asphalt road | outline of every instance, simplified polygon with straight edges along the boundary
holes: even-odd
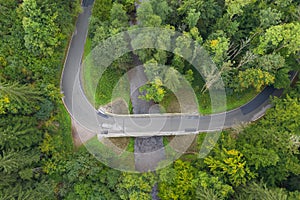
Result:
[[[108,119],[96,114],[95,108],[89,102],[85,96],[80,83],[80,73],[81,59],[83,54],[85,41],[87,35],[88,25],[88,21],[91,14],[91,10],[92,0],[83,2],[83,12],[79,16],[76,25],[76,30],[73,35],[69,48],[68,54],[65,63],[61,81],[61,91],[64,95],[63,100],[65,106],[72,117],[75,120],[82,126],[91,131],[102,134],[105,137],[110,137],[131,136],[138,137],[168,135],[182,135],[201,132],[215,131],[234,126],[241,123],[247,123],[256,120],[264,114],[269,105],[269,97],[273,95],[279,96],[283,91],[275,89],[271,86],[266,88],[257,96],[253,100],[239,108],[231,111],[205,116],[183,114],[179,115],[166,114],[162,115],[137,115],[109,115]],[[113,129],[108,130],[108,134],[103,134],[104,128],[100,127],[102,123],[107,124],[116,124]]]

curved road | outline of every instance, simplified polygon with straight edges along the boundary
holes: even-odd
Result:
[[[267,87],[257,96],[253,100],[241,107],[231,111],[204,116],[194,115],[142,115],[132,115],[124,116],[114,115],[107,118],[97,114],[95,109],[86,98],[80,84],[80,73],[81,59],[83,54],[85,41],[88,29],[88,22],[91,12],[92,0],[88,0],[83,2],[83,12],[79,16],[76,25],[76,30],[72,37],[65,63],[61,81],[61,92],[64,94],[63,101],[68,111],[74,120],[87,129],[95,133],[100,133],[104,137],[137,136],[180,135],[202,132],[205,132],[221,130],[241,123],[245,123],[253,121],[263,116],[270,103],[269,96],[278,96],[282,94],[282,90],[275,89],[271,86]],[[112,125],[108,132],[104,132],[105,129],[100,126],[102,123]]]

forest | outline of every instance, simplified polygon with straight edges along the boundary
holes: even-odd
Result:
[[[250,99],[268,85],[284,89],[282,96],[271,99],[272,106],[260,120],[250,124],[245,124],[222,131],[219,141],[206,158],[200,159],[197,154],[205,136],[210,133],[199,133],[189,152],[183,155],[168,167],[152,172],[138,174],[119,171],[108,167],[98,161],[82,146],[73,145],[71,120],[61,100],[60,79],[69,43],[75,27],[76,18],[82,11],[79,0],[0,0],[0,181],[0,199],[6,200],[19,199],[139,199],[152,199],[151,194],[152,188],[157,185],[159,199],[190,199],[211,200],[215,199],[258,200],[300,200],[300,80],[290,83],[289,71],[299,71],[300,31],[300,2],[296,0],[157,0],[142,1],[136,11],[135,0],[95,0],[90,21],[87,42],[88,48],[93,48],[103,40],[131,28],[129,21],[138,20],[137,27],[163,27],[181,32],[206,49],[219,70],[223,79],[228,99],[237,101],[224,110],[244,103],[242,98]],[[175,44],[178,54],[152,49],[139,50],[134,52],[145,65],[145,69],[154,79],[141,89],[151,94],[140,98],[162,103],[167,108],[172,99],[172,93],[168,88],[178,85],[179,73],[185,76],[197,93],[205,96],[211,85],[203,82],[190,63],[182,59],[180,50],[196,45],[186,42],[184,37],[178,37]],[[95,101],[98,105],[105,104],[111,99],[110,90],[122,74],[129,70],[131,61],[129,55],[124,55],[110,66],[104,83],[107,87],[102,90],[100,85]],[[159,64],[173,66],[165,72],[155,72],[162,74],[159,81],[155,81],[155,74],[151,74]],[[209,103],[205,104],[199,96],[201,113],[210,113]],[[193,56],[192,50],[187,56]]]

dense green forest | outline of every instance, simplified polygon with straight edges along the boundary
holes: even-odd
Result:
[[[129,28],[129,21],[137,19],[141,27],[154,26],[165,27],[179,31],[191,37],[206,49],[221,72],[228,94],[251,90],[259,91],[266,85],[273,84],[277,88],[285,88],[283,97],[272,99],[272,106],[263,118],[252,124],[245,124],[222,132],[218,143],[206,158],[198,159],[197,153],[206,133],[200,133],[189,154],[185,154],[171,165],[154,173],[135,174],[118,171],[105,166],[97,160],[83,147],[77,148],[73,146],[70,119],[62,104],[59,86],[62,68],[69,40],[74,29],[76,17],[81,11],[80,2],[76,0],[0,0],[0,188],[0,199],[151,199],[151,190],[156,182],[158,186],[158,196],[162,199],[255,199],[276,200],[283,199],[296,200],[300,198],[300,81],[290,87],[288,72],[292,70],[299,70],[300,32],[300,8],[298,0],[186,0],[182,1],[168,0],[151,0],[143,2],[137,12],[133,0],[96,0],[90,21],[89,39],[91,47],[95,47],[100,41]],[[145,64],[146,70],[150,71],[158,64],[170,65],[185,76],[194,86],[199,80],[191,65],[180,57],[166,52],[152,49],[147,49],[135,52]],[[117,77],[129,69],[130,56],[124,55],[111,66]],[[170,69],[168,77],[159,81],[170,86],[169,80],[176,80],[176,73]],[[151,81],[145,89],[161,88],[168,97],[169,90]],[[183,38],[177,37],[178,53],[181,45],[189,46],[194,44],[186,44]],[[209,85],[204,84],[197,89],[204,92]],[[156,94],[149,99],[158,98]]]

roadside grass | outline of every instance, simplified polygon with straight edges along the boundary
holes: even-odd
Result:
[[[55,146],[58,148],[62,150],[63,151],[70,152],[74,150],[73,139],[72,140],[71,127],[71,119],[68,112],[67,111],[63,104],[59,104],[58,109],[57,120],[59,123],[59,130],[57,134],[58,139],[59,137],[60,143],[58,140],[59,145]]]
[[[113,101],[118,98],[123,98],[130,106],[129,85],[126,75],[125,77],[120,71],[113,68],[109,67],[102,73],[101,77],[96,77],[99,73],[98,69],[93,65],[93,62],[90,56],[88,56],[92,50],[91,47],[91,39],[87,37],[86,43],[84,49],[84,67],[82,71],[82,83],[84,91],[89,101],[97,107],[107,104]],[[96,92],[94,88],[92,88],[96,86]]]
[[[103,162],[107,165],[108,165],[112,167],[119,167],[123,169],[134,169],[134,157],[132,153],[132,152],[125,151],[120,154],[119,154],[103,144],[98,140],[97,136],[96,136],[91,139],[85,143],[86,144],[81,147],[81,151],[84,147],[95,156],[99,158],[101,158],[101,162]],[[131,139],[130,137],[128,146],[129,146],[131,145],[133,138]]]
[[[126,150],[121,154],[125,154],[129,152],[134,152],[134,141],[135,141],[133,137],[120,137],[116,138],[107,138],[111,143],[122,150]],[[97,136],[95,136],[89,140],[83,145],[82,145],[77,149],[81,149],[81,150],[86,148],[85,146],[94,148],[98,148],[101,152],[102,150],[102,148],[107,150],[110,151],[107,147],[98,140]]]
[[[205,115],[207,114],[218,113],[235,109],[245,104],[254,98],[259,92],[258,92],[254,89],[249,89],[243,92],[238,92],[231,94],[226,93],[226,105],[216,105],[214,109],[214,112],[212,112],[211,101],[209,93],[207,92],[203,94],[199,93],[196,93],[197,98],[199,106],[199,111],[200,113]]]
[[[95,85],[95,81],[92,75],[93,75],[95,69],[93,68],[93,64],[91,59],[87,59],[89,58],[88,55],[90,54],[91,50],[91,39],[87,37],[86,42],[84,48],[83,63],[81,64],[84,64],[84,68],[82,69],[82,73],[81,75],[82,81],[81,83],[86,96],[91,103],[94,104],[94,102],[92,86]]]
[[[201,93],[200,91],[202,87],[201,83],[200,85],[196,86],[193,86],[198,103],[198,110],[200,114],[206,115],[214,113],[218,113],[235,109],[245,104],[253,99],[259,92],[258,92],[254,89],[249,89],[245,91],[241,92],[235,92],[231,94],[228,93],[230,92],[226,92],[226,104],[224,105],[220,105],[216,104],[214,107],[214,112],[212,111],[211,100],[209,92]],[[173,113],[180,112],[180,103],[185,103],[183,102],[179,103],[176,97],[173,93],[167,93],[164,98],[162,102],[159,103],[166,109],[166,112]]]
[[[87,58],[87,57],[90,53],[92,49],[92,42],[90,38],[88,36],[86,39],[86,44],[85,42],[83,57],[84,59]]]
[[[126,94],[124,90],[122,90],[118,89],[114,90],[119,81],[122,77],[123,75],[119,72],[116,70],[111,68],[107,68],[105,72],[102,75],[97,86],[95,98],[95,102],[96,106],[104,105],[115,100],[115,99],[120,97],[123,98],[127,103],[129,98],[129,94],[127,94],[128,97],[126,98]]]
[[[133,154],[134,150],[134,146],[135,140],[133,137],[128,138],[130,139],[126,150],[128,152],[132,152]]]

